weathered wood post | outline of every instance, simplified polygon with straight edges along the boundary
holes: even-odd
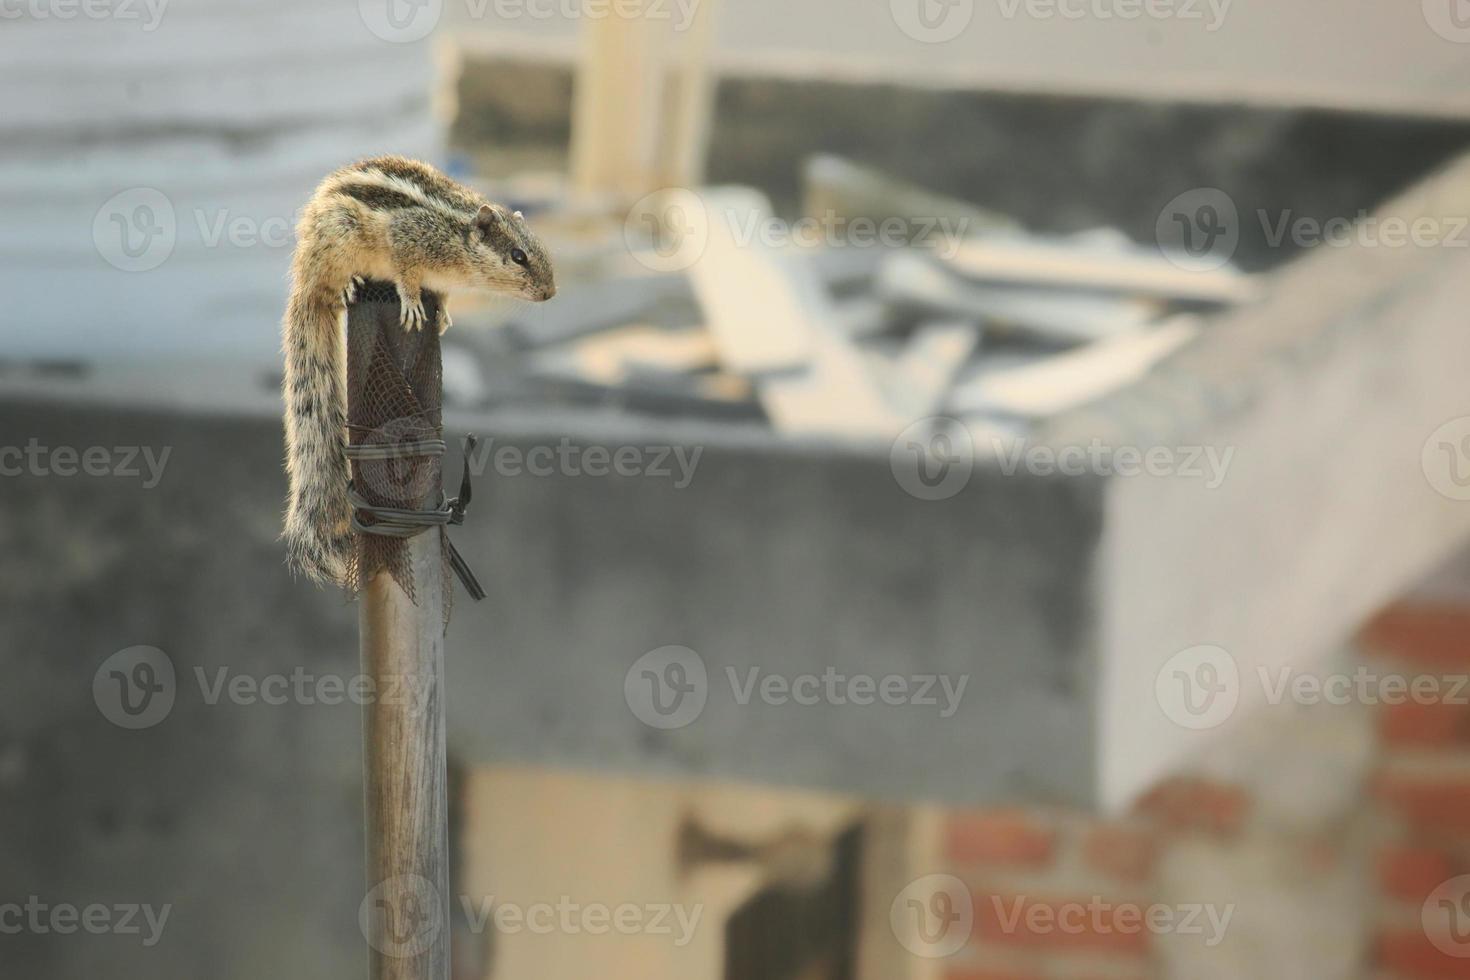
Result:
[[[442,531],[445,524],[460,522],[468,496],[467,483],[457,499],[446,502],[442,488],[443,454],[439,336],[436,326],[410,332],[400,327],[397,295],[388,284],[368,283],[348,312],[348,426],[357,545],[353,573],[360,597],[361,668],[370,693],[364,707],[364,742],[367,893],[358,914],[369,948],[371,980],[449,980],[450,954],[446,739],[444,703],[444,636],[449,600],[446,566],[460,573],[476,599],[481,594]],[[429,324],[436,325],[442,313],[440,298],[425,293]]]
[[[367,879],[371,906],[367,912],[371,980],[449,980],[446,734],[442,698],[444,680],[441,584],[441,547],[438,534],[422,534],[406,542],[416,586],[425,592],[423,605],[417,607],[392,576],[382,571],[362,590],[360,613],[361,670],[379,694],[364,706],[364,770]]]

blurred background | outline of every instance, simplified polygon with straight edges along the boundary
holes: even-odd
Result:
[[[560,294],[543,306],[458,294],[443,345],[446,430],[477,434],[475,510],[453,536],[490,596],[456,601],[447,641],[454,980],[597,976],[646,980],[1178,980],[1470,977],[1470,156],[1470,3],[1451,0],[338,0],[0,0],[0,490],[0,972],[24,978],[341,977],[364,973],[363,689],[354,602],[292,578],[283,565],[280,323],[298,212],[328,171],[380,152],[418,156],[524,214],[554,255]]]

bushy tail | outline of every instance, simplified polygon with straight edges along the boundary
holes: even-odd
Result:
[[[295,570],[320,583],[346,584],[347,562],[351,542],[350,509],[346,495],[350,472],[344,450],[346,438],[345,338],[340,320],[341,298],[320,292],[298,278],[284,320],[285,375],[284,388],[288,478],[290,491],[283,537],[287,545],[290,564]]]

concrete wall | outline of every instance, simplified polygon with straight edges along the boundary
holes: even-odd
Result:
[[[840,0],[794,5],[777,0],[718,3],[716,57],[724,72],[825,79],[842,78],[1051,93],[1120,95],[1134,98],[1317,106],[1466,116],[1470,112],[1464,47],[1470,32],[1451,19],[1455,0],[1385,4],[1364,0],[1288,0],[1266,4],[1229,0],[1135,4],[1122,0],[949,0]],[[573,57],[582,19],[560,14],[583,6],[534,0],[475,4],[450,2],[443,9],[453,35],[472,50]],[[675,26],[688,0],[653,5]]]

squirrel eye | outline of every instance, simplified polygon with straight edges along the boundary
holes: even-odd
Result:
[[[528,258],[525,252],[519,248],[513,248],[510,253],[511,259],[516,263],[523,266],[528,265]]]

